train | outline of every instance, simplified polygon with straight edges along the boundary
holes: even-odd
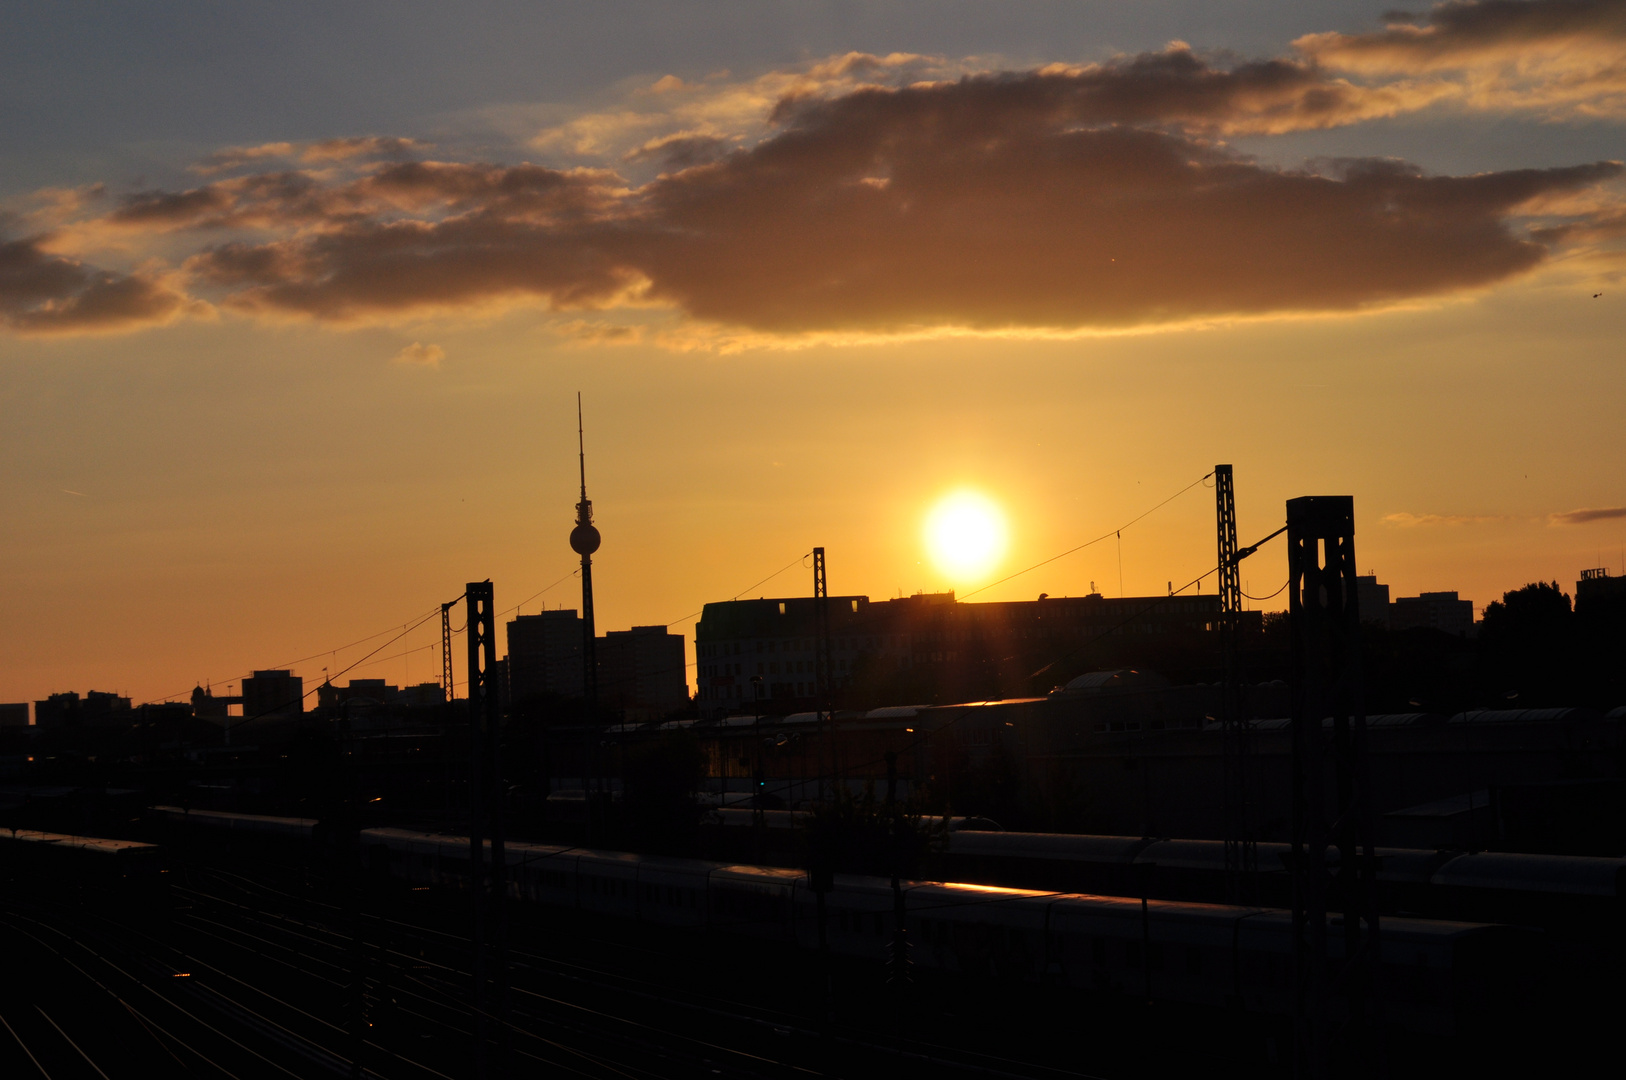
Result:
[[[1050,985],[1094,993],[1287,1017],[1295,1006],[1291,912],[1276,908],[1143,899],[935,881],[901,882],[911,963],[918,968],[982,980]],[[520,842],[504,845],[507,895],[514,903],[581,910],[660,926],[704,928],[818,949],[820,940],[819,899],[801,870]],[[1534,994],[1541,934],[1511,925],[1400,917],[1382,922],[1381,979],[1388,1022],[1424,1035],[1457,1037],[1493,1024]],[[823,937],[833,954],[879,962],[889,955],[895,927],[894,893],[887,879],[838,874],[824,896]],[[413,885],[467,890],[472,853],[466,837],[376,827],[360,833],[368,863],[378,872]],[[1343,937],[1336,917],[1329,924],[1330,962],[1338,961]]]
[[[33,830],[0,830],[0,871],[9,886],[58,901],[70,900],[131,906],[160,905],[167,899],[168,863],[160,845],[124,839],[93,837]]]
[[[1466,915],[1474,920],[1531,924],[1562,933],[1585,932],[1588,944],[1620,949],[1626,902],[1626,858],[1397,848],[1379,848],[1376,883],[1383,912],[1441,917]],[[953,819],[947,824],[946,841],[935,857],[932,873],[957,880],[1053,891],[1150,896],[1170,900],[1217,902],[1232,898],[1224,841],[1005,831],[982,819]],[[730,850],[748,850],[757,813],[772,838],[765,847],[781,857],[793,854],[797,813],[725,807],[712,811],[715,829],[731,835]],[[1286,868],[1287,843],[1259,843],[1256,850],[1256,871],[1246,883],[1248,901],[1278,907],[1291,903],[1291,881]],[[1329,848],[1328,859],[1336,867],[1338,850]]]

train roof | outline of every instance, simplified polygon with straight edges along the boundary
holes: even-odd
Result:
[[[1505,853],[1480,853],[1456,856],[1443,864],[1431,877],[1430,882],[1436,885],[1533,893],[1557,893],[1603,897],[1619,897],[1626,879],[1626,859]]]
[[[8,838],[19,843],[49,845],[65,849],[74,849],[109,854],[137,851],[159,851],[158,845],[143,842],[108,838],[100,838],[31,830],[18,829],[0,833],[0,838]]]
[[[951,831],[948,851],[952,855],[1022,857],[1049,860],[1084,860],[1094,862],[1130,863],[1146,844],[1146,840],[1137,837],[970,830]]]

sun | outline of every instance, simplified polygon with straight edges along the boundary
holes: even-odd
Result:
[[[962,490],[949,494],[938,502],[927,516],[924,527],[924,538],[931,561],[945,577],[957,582],[975,580],[985,575],[1000,563],[1007,548],[1007,529],[1005,515],[998,505],[980,493]]]

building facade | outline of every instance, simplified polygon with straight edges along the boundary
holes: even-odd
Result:
[[[689,704],[684,640],[682,635],[669,633],[665,626],[643,626],[624,631],[611,631],[598,639],[596,653],[599,672],[599,705],[621,713],[626,722],[641,722],[663,718]]]
[[[553,610],[531,615],[520,615],[507,624],[507,682],[509,699],[516,706],[532,705],[546,697],[579,698],[583,696],[582,623],[576,610]]]
[[[303,679],[286,670],[257,670],[242,682],[242,705],[244,719],[302,715],[304,711]]]
[[[1456,635],[1470,635],[1474,629],[1473,601],[1460,599],[1455,591],[1445,592],[1425,592],[1416,597],[1397,598],[1389,607],[1389,627],[1395,631],[1421,627]]]
[[[994,603],[958,603],[950,592],[872,602],[865,596],[830,597],[830,705],[849,707],[1010,697],[1049,690],[1077,672],[1107,665],[1117,656],[1145,654],[1148,647],[1202,642],[1217,631],[1220,605],[1218,595],[1110,598],[1094,593],[1082,597]],[[816,672],[818,621],[813,598],[795,597],[706,604],[696,631],[698,706],[705,715],[821,708],[825,703]],[[1258,630],[1262,618],[1259,612],[1245,612],[1244,630]]]

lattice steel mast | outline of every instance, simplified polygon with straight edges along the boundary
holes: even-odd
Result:
[[[441,604],[441,625],[442,683],[445,702],[450,703],[454,698],[454,684],[453,665],[451,655],[451,644],[452,632],[450,626],[450,610],[456,605],[456,601]]]
[[[830,679],[831,663],[829,605],[825,552],[824,547],[814,547],[813,552],[813,566],[816,632],[815,655],[815,674],[821,725],[825,728],[828,766],[824,773],[829,780],[833,792],[837,771],[837,741],[834,716],[831,706]]]
[[[1257,848],[1249,820],[1248,779],[1250,771],[1251,737],[1250,725],[1243,715],[1237,657],[1242,602],[1233,473],[1231,464],[1219,464],[1214,467],[1217,527],[1221,641],[1223,653],[1223,680],[1221,692],[1223,827],[1228,888],[1233,903],[1248,899],[1257,865]]]

